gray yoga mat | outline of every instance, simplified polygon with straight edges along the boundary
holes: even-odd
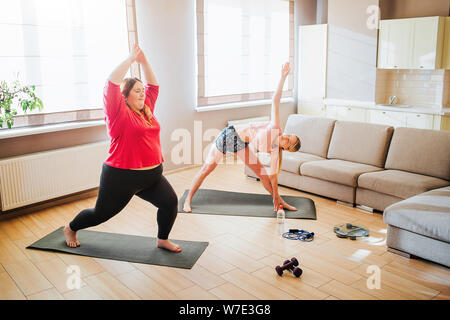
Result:
[[[273,203],[272,196],[268,194],[255,194],[234,192],[206,189],[198,189],[192,200],[191,205],[192,213],[199,214],[227,215],[242,216],[269,217],[275,218],[276,214],[273,210]],[[308,198],[296,196],[281,196],[287,203],[297,208],[297,211],[293,211],[285,210],[286,218],[296,219],[311,219],[316,220],[316,211],[314,201]],[[189,190],[186,190],[178,203],[178,212],[183,212],[183,205]]]
[[[66,245],[62,227],[56,230],[30,245],[27,248],[56,251],[86,256],[132,262],[167,266],[179,268],[191,269],[208,245],[208,242],[201,242],[177,240],[172,240],[181,246],[182,251],[177,253],[156,247],[156,238],[122,234],[83,230],[77,231],[77,238],[81,245],[75,248],[71,248]]]

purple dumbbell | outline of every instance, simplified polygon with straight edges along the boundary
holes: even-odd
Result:
[[[299,278],[302,273],[302,270],[298,267],[297,266],[299,265],[298,260],[294,257],[290,260],[285,260],[283,264],[283,266],[277,266],[275,269],[279,276],[282,276],[284,270],[288,270],[292,271],[295,276]]]

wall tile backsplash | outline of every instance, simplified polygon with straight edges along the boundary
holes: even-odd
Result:
[[[401,104],[409,104],[424,107],[437,108],[446,107],[449,101],[450,75],[450,70],[399,70],[377,69],[375,100],[376,104],[388,104],[390,96],[397,96],[398,99],[396,103]]]

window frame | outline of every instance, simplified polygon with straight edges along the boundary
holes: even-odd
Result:
[[[273,95],[274,91],[257,92],[236,94],[217,96],[205,97],[205,77],[204,72],[205,68],[204,49],[204,36],[205,32],[204,27],[204,0],[196,0],[196,7],[197,41],[197,96],[195,109],[198,111],[215,110],[233,108],[233,106],[251,106],[253,101],[257,105],[268,104],[264,102],[270,101]],[[289,0],[289,61],[291,66],[291,70],[295,70],[294,61],[294,2]],[[282,92],[282,101],[290,101],[293,99],[294,79],[292,71],[288,77],[287,81],[288,89]]]
[[[86,121],[103,120],[104,118],[103,106],[98,106],[100,107],[86,109],[45,112],[45,108],[40,113],[18,115],[14,116],[14,124],[11,129],[6,127],[0,128],[0,134],[3,130],[12,130],[15,128],[22,128],[34,126],[39,126],[66,123],[77,121]],[[136,15],[135,0],[122,0],[125,2],[128,39],[128,44],[130,50],[138,40],[136,21]],[[141,74],[140,67],[137,63],[133,63],[130,69],[131,77],[136,77],[140,78]]]

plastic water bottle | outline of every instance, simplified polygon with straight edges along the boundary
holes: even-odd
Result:
[[[284,206],[280,205],[278,210],[277,213],[277,223],[280,224],[284,224],[285,222],[285,210],[284,212],[283,207]]]
[[[285,212],[282,205],[280,205],[278,210],[277,213],[277,231],[278,235],[282,235],[285,231]]]

